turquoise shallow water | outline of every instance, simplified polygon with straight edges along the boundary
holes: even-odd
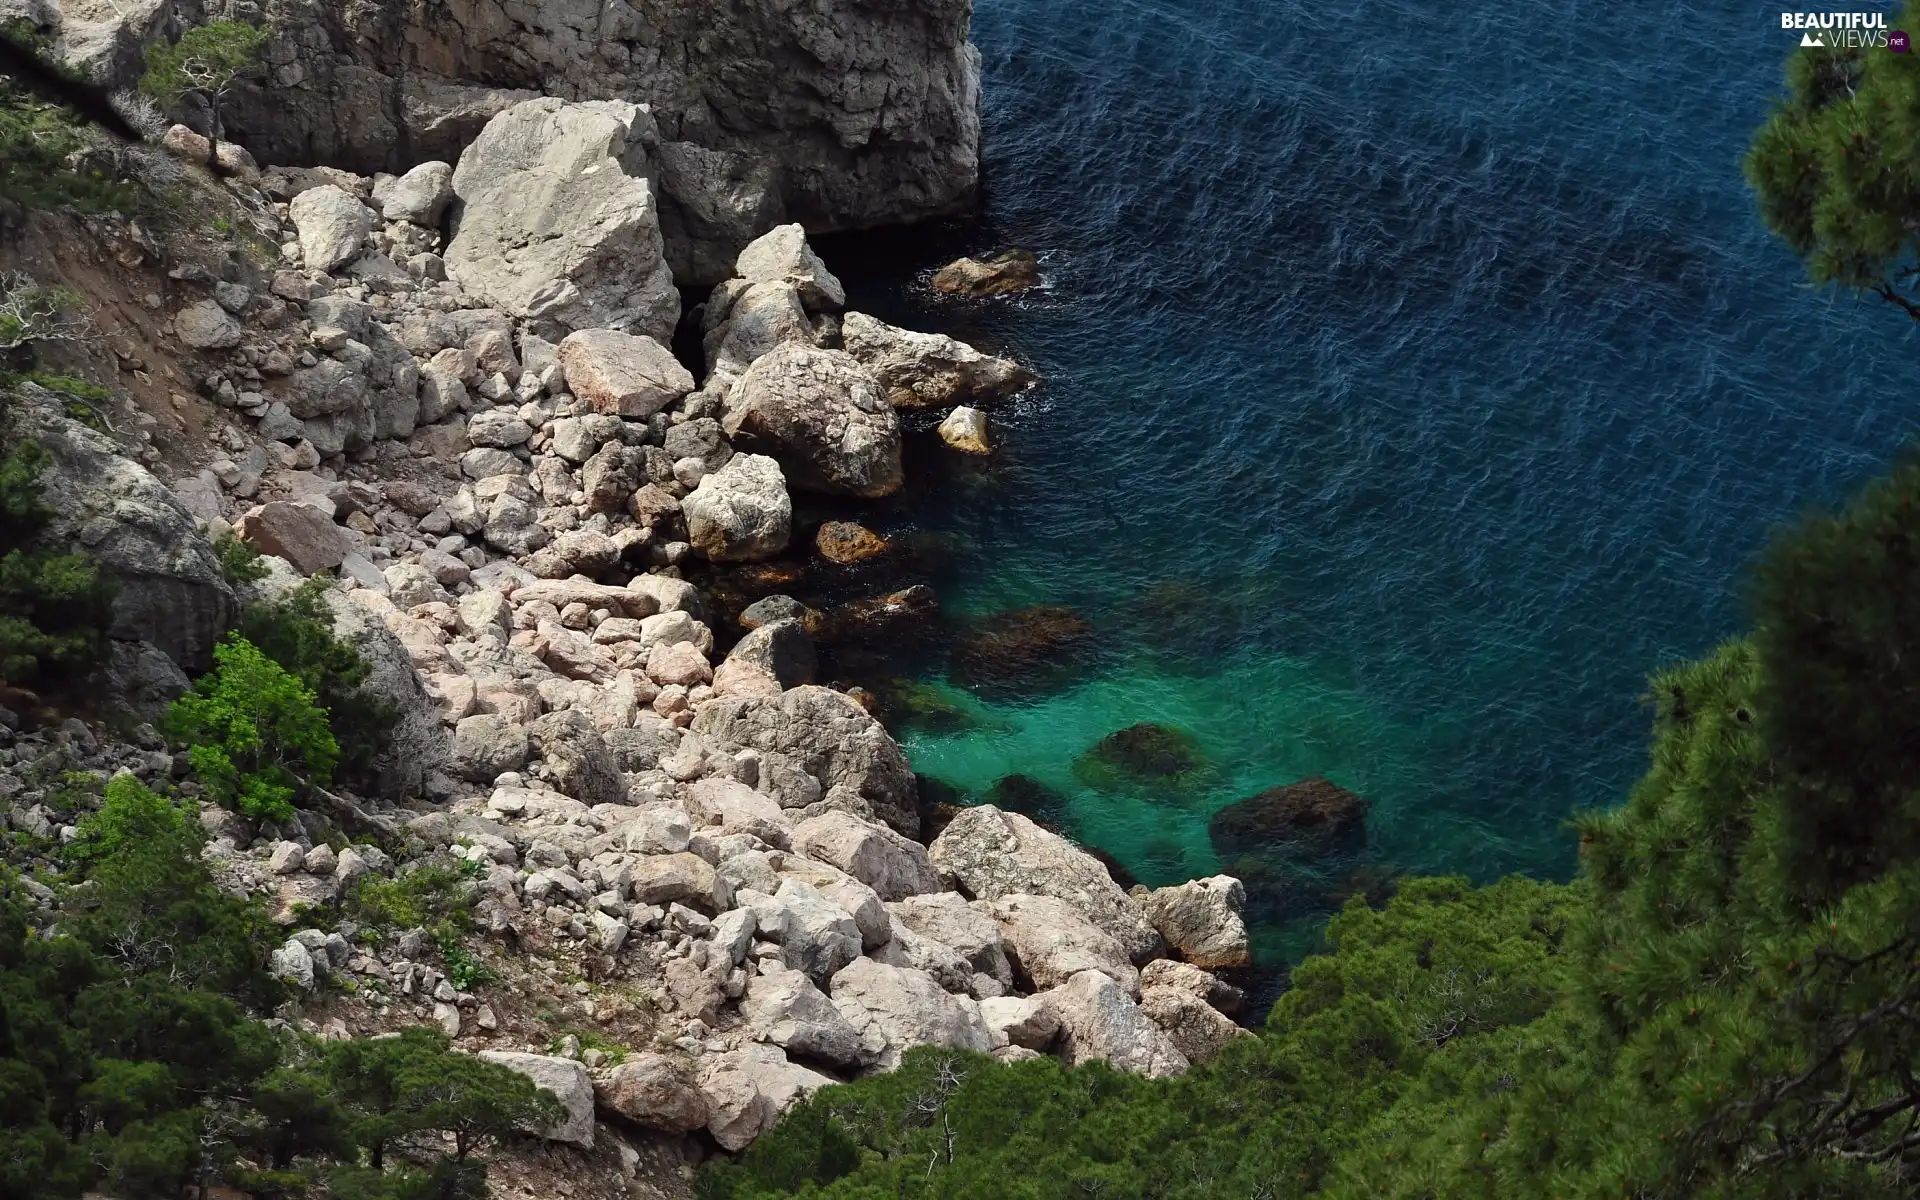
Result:
[[[990,474],[944,476],[930,457],[910,495],[875,516],[886,529],[945,535],[958,549],[930,575],[953,616],[1042,603],[1074,606],[1095,627],[1102,654],[1071,686],[983,697],[947,685],[937,662],[921,671],[973,720],[904,734],[917,769],[977,795],[1005,774],[1026,774],[1067,794],[1072,828],[1151,884],[1216,870],[1206,815],[1261,788],[1320,773],[1373,802],[1363,854],[1278,863],[1302,882],[1256,931],[1263,959],[1280,962],[1308,947],[1338,881],[1357,868],[1564,876],[1573,868],[1568,812],[1618,802],[1644,765],[1647,714],[1635,702],[1650,668],[1707,648],[1740,627],[1739,574],[1772,526],[1809,504],[1833,502],[1887,462],[1914,427],[1920,342],[1906,318],[1874,304],[1805,288],[1799,265],[1759,225],[1738,159],[1776,90],[1794,37],[1748,6],[1670,3],[1200,0],[979,0],[975,36],[985,58],[986,196],[977,220],[822,244],[861,307],[911,327],[948,329],[1031,362],[1047,382],[997,413],[1004,445]],[[1084,787],[1071,763],[1100,737],[1142,720],[1186,728],[1213,764],[1213,784],[1187,803],[1154,805]],[[1050,288],[1020,300],[960,308],[900,280],[959,253],[1010,243],[1043,251]]]

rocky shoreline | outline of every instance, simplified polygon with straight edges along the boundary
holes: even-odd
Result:
[[[152,412],[118,441],[73,419],[56,396],[24,383],[15,416],[53,455],[46,482],[68,537],[91,546],[120,585],[111,690],[151,716],[200,669],[243,598],[221,575],[212,543],[231,533],[270,557],[251,598],[278,596],[323,571],[336,631],[374,667],[369,684],[399,711],[377,789],[279,831],[252,829],[208,804],[209,857],[232,892],[263,897],[290,934],[273,965],[307,997],[286,1014],[332,1037],[373,1035],[421,1020],[555,1088],[571,1114],[549,1137],[589,1150],[601,1139],[693,1134],[738,1151],[811,1089],[893,1065],[916,1044],[1110,1063],[1153,1076],[1179,1073],[1235,1038],[1237,993],[1208,972],[1248,961],[1243,888],[1227,876],[1156,890],[1123,888],[1094,856],[1016,812],[932,804],[865,695],[820,684],[817,615],[777,592],[725,613],[683,576],[697,567],[765,564],[795,542],[794,494],[872,500],[902,486],[902,412],[932,411],[953,454],[990,450],[986,409],[1032,382],[1020,364],[845,310],[846,293],[795,222],[755,230],[695,311],[682,316],[683,265],[724,243],[676,233],[656,188],[671,154],[647,107],[543,97],[503,107],[458,157],[368,178],[330,167],[257,167],[240,151],[223,191],[275,263],[234,235],[164,248],[113,222],[89,231],[135,276],[122,299],[168,321],[157,362],[111,341],[122,373],[195,380],[212,459],[161,484]],[[464,989],[421,929],[368,943],[340,906],[355,882],[457,860],[477,878],[475,913],[500,984]],[[165,779],[185,770],[146,726],[124,741],[75,722],[37,731],[9,712],[4,788],[12,827],[71,837],[44,803],[46,766]],[[816,539],[831,561],[858,561],[873,535],[850,522]],[[573,1021],[619,1053],[548,1035],[536,1012]],[[64,247],[39,226],[16,257],[62,266]],[[177,126],[167,140],[192,158],[206,143]],[[672,352],[698,341],[700,378]]]

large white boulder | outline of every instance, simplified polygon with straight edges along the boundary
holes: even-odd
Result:
[[[531,1053],[489,1050],[478,1053],[482,1060],[509,1068],[527,1077],[537,1086],[553,1092],[564,1110],[556,1124],[544,1130],[531,1131],[548,1140],[560,1141],[590,1150],[594,1144],[595,1093],[592,1080],[583,1064],[575,1060]]]
[[[1139,964],[1159,955],[1165,947],[1158,931],[1148,922],[1139,902],[1119,887],[1102,863],[1064,838],[1043,829],[1024,816],[986,805],[964,809],[930,845],[930,859],[936,869],[954,878],[969,895],[983,900],[1014,894],[1050,896],[1063,901],[1118,942],[1132,961]]]
[[[892,1070],[906,1050],[922,1044],[985,1052],[993,1049],[993,1039],[974,999],[947,991],[925,972],[882,964],[863,957],[834,974],[831,991],[834,1005],[862,1035],[865,1045],[876,1054],[879,1069]]]
[[[669,343],[681,309],[661,240],[656,196],[649,172],[648,153],[658,142],[658,130],[648,109],[622,100],[572,102],[544,96],[515,105],[491,119],[461,157],[451,182],[459,203],[445,257],[448,275],[474,294],[545,331],[605,328],[649,336]]]
[[[1099,971],[1085,971],[1063,984],[1033,997],[1059,1023],[1060,1055],[1070,1066],[1100,1058],[1115,1067],[1155,1079],[1184,1073],[1191,1064],[1160,1028],[1155,1025],[1120,985]]]

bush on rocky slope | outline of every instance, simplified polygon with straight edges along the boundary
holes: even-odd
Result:
[[[237,634],[215,649],[216,668],[196,682],[194,690],[174,703],[167,717],[168,732],[188,749],[194,773],[210,798],[249,819],[282,822],[292,819],[294,801],[312,788],[330,785],[339,750],[324,713],[303,683]]]
[[[450,1051],[439,1031],[413,1028],[398,1038],[325,1044],[272,1028],[257,1017],[281,1000],[281,987],[267,972],[270,927],[257,907],[218,892],[200,853],[204,837],[190,810],[122,775],[108,783],[101,810],[82,821],[78,838],[43,864],[35,880],[0,872],[0,1195],[69,1198],[92,1188],[136,1200],[222,1183],[265,1197],[303,1196],[323,1180],[332,1196],[388,1200],[485,1196],[485,1148],[556,1119],[559,1102],[513,1070]]]

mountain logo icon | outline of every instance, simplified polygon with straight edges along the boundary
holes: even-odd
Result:
[[[1827,47],[1823,36],[1807,31],[1803,36],[1800,47]]]

